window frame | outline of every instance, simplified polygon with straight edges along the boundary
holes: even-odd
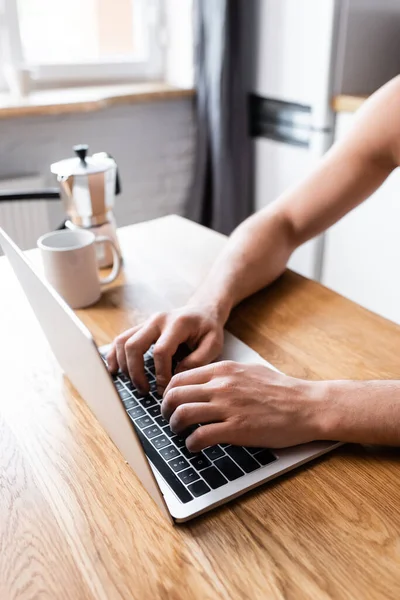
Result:
[[[165,41],[165,0],[132,0],[135,10],[141,13],[143,19],[138,19],[135,32],[140,48],[137,58],[122,57],[115,60],[61,64],[29,64],[24,60],[18,16],[17,0],[3,0],[3,11],[0,16],[3,20],[2,27],[6,34],[6,40],[4,53],[8,58],[8,62],[11,68],[16,72],[23,70],[28,73],[30,87],[38,89],[52,87],[60,87],[70,85],[92,85],[96,83],[134,82],[139,81],[160,80],[164,79],[165,69],[164,49]],[[142,26],[145,21],[146,27]]]

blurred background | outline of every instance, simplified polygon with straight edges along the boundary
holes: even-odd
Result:
[[[326,151],[351,128],[357,110],[369,95],[400,72],[400,2],[396,0],[117,0],[0,0],[0,223],[23,248],[34,247],[38,236],[61,225],[66,218],[65,207],[57,192],[57,180],[50,170],[50,164],[73,155],[72,146],[79,143],[89,144],[89,153],[108,152],[116,161],[122,186],[121,193],[115,197],[114,213],[118,227],[173,213],[181,214],[228,235],[245,217],[273,201],[285,190],[307,175]],[[379,314],[400,323],[400,286],[394,277],[400,258],[400,175],[397,169],[375,195],[319,238],[307,243],[293,255],[289,266],[301,274],[317,280]]]

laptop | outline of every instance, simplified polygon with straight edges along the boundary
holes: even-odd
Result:
[[[161,415],[160,407],[162,400],[156,393],[154,364],[151,349],[145,354],[145,366],[150,384],[150,393],[143,397],[126,375],[119,373],[114,377],[110,375],[105,362],[107,347],[98,348],[88,330],[59,295],[33,267],[23,253],[0,227],[0,243],[28,299],[59,364],[75,388],[104,428],[164,515],[173,523],[191,519],[336,448],[341,443],[321,441],[284,449],[247,448],[222,444],[211,447],[198,454],[192,454],[187,450],[184,437],[175,436]],[[277,370],[248,346],[226,331],[222,358],[247,363],[260,363]]]

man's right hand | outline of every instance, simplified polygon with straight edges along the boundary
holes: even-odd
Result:
[[[210,307],[195,307],[190,306],[164,313],[157,313],[140,325],[126,331],[115,339],[107,358],[110,371],[114,373],[119,369],[129,375],[134,384],[144,393],[149,392],[149,385],[145,373],[143,356],[154,343],[154,358],[158,392],[162,395],[172,376],[172,359],[179,346],[184,343],[191,349],[190,354],[179,363],[175,372],[179,372],[208,364],[218,357],[221,352],[223,344],[223,322]]]

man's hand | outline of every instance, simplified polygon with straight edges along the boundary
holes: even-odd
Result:
[[[178,434],[183,432],[196,423],[203,424],[187,437],[186,444],[190,451],[197,452],[209,446],[219,443],[227,443],[235,445],[280,448],[325,438],[321,425],[324,421],[323,383],[299,380],[277,373],[262,365],[245,365],[228,361],[224,361],[175,375],[166,389],[162,405],[162,416],[169,421],[171,429]]]
[[[154,343],[154,358],[158,390],[161,395],[172,377],[172,358],[181,344],[186,343],[192,352],[178,364],[177,372],[205,365],[216,359],[222,350],[223,342],[223,322],[211,308],[186,307],[166,313],[157,313],[142,324],[123,333],[115,339],[107,359],[110,371],[115,373],[119,368],[128,375],[141,391],[147,393],[150,388],[145,374],[143,356]]]

